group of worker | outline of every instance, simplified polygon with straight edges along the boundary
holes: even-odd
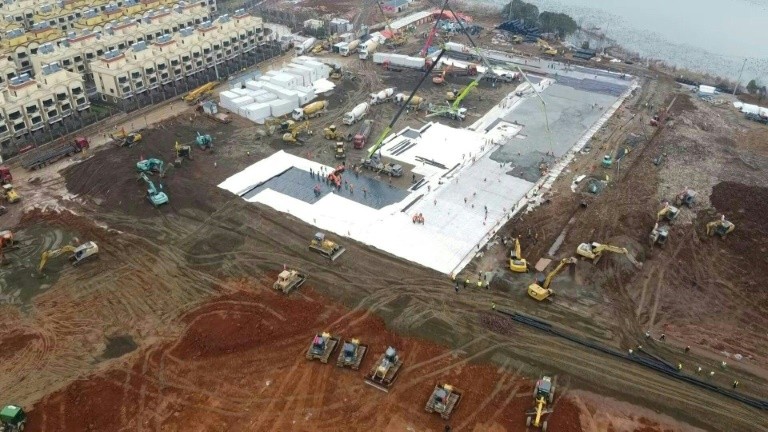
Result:
[[[463,280],[457,279],[455,275],[451,275],[454,282],[454,288],[457,293],[459,292],[460,284],[465,289],[473,285],[469,277],[464,278]],[[489,289],[489,282],[486,276],[482,272],[478,272],[478,279],[476,283],[477,288],[484,288]]]

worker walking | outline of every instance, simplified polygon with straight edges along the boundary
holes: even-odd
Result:
[[[739,382],[738,380],[734,380],[732,385],[733,389],[735,389],[739,386]]]

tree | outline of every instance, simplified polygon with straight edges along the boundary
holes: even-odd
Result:
[[[760,88],[757,83],[755,79],[753,79],[747,84],[746,88],[749,94],[755,94],[758,90]]]
[[[535,5],[521,1],[523,0],[513,0],[502,9],[502,14],[507,20],[518,19],[522,19],[527,24],[531,24],[535,25],[537,23],[539,16],[539,10]]]
[[[542,12],[539,16],[539,24],[542,31],[546,33],[556,33],[561,39],[573,33],[578,29],[577,23],[568,15],[562,13]]]

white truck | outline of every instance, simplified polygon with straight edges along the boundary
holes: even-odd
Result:
[[[292,113],[292,118],[297,121],[300,121],[316,117],[324,113],[328,105],[328,101],[318,101],[311,103],[302,108],[295,108]]]
[[[363,60],[368,59],[368,57],[374,53],[378,47],[379,43],[377,39],[371,38],[359,47],[359,58]]]
[[[351,125],[357,122],[363,118],[367,113],[369,108],[369,104],[364,102],[358,105],[349,112],[348,112],[343,115],[342,122],[346,125]]]
[[[395,88],[388,88],[376,93],[370,93],[370,105],[375,105],[386,102],[391,101],[394,94]]]
[[[350,42],[345,46],[340,47],[340,52],[339,50],[340,55],[344,56],[348,56],[353,53],[357,50],[360,43],[360,39],[356,39]]]
[[[297,56],[300,56],[310,51],[310,50],[315,43],[316,39],[311,37],[301,42],[295,44],[295,52]]]

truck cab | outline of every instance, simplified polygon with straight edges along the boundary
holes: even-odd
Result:
[[[17,193],[12,184],[3,184],[3,195],[9,203],[15,203],[21,200],[19,193]]]
[[[21,407],[14,405],[5,405],[0,412],[0,427],[2,432],[20,432],[24,430],[27,419],[26,414]]]
[[[7,184],[12,183],[13,179],[12,175],[8,166],[2,165],[4,166],[0,166],[0,184]]]

